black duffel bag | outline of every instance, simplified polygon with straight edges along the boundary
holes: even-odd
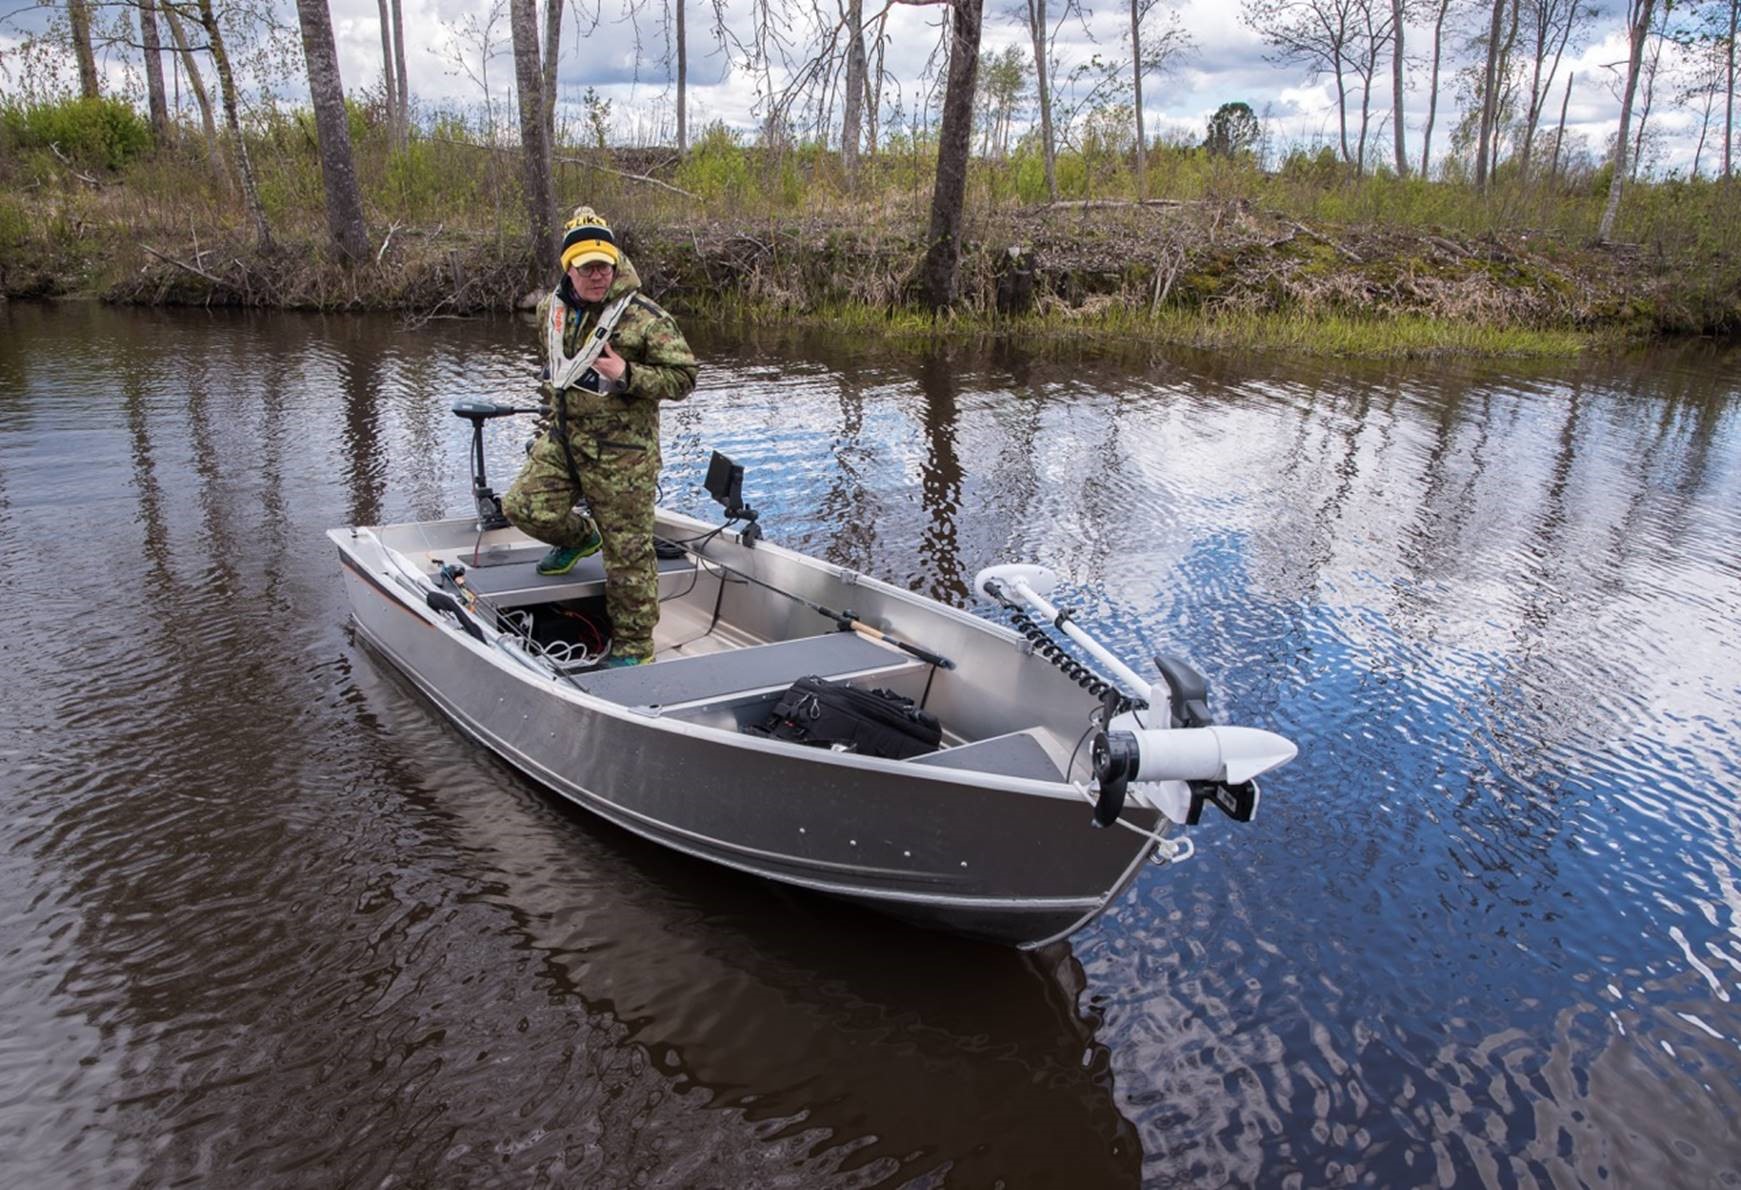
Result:
[[[850,751],[882,758],[905,759],[937,750],[942,738],[938,718],[919,708],[911,699],[883,689],[865,690],[812,676],[800,679],[783,693],[759,733],[776,739]]]

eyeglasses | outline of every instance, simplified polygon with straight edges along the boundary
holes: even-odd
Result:
[[[575,266],[580,274],[596,276],[614,271],[614,266],[608,262],[592,261]]]

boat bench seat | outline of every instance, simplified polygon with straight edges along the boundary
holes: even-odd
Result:
[[[601,670],[574,675],[574,682],[589,694],[626,706],[685,707],[783,690],[802,677],[813,676],[834,679],[873,675],[885,676],[922,668],[923,663],[898,650],[849,631],[724,650],[699,656],[674,658],[640,666]]]
[[[536,564],[547,546],[522,552],[524,560],[480,564],[466,569],[466,583],[498,608],[600,595],[604,593],[605,577],[601,553],[580,559],[567,574],[551,576],[537,574]],[[657,559],[661,576],[679,572],[687,576],[694,566],[691,558]]]
[[[1055,782],[1062,780],[1058,764],[1031,731],[1024,729],[910,758],[910,763],[935,767],[945,767],[1022,778]]]

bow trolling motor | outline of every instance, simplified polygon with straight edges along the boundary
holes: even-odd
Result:
[[[483,436],[484,422],[492,418],[536,413],[540,410],[471,399],[462,399],[451,405],[451,413],[472,423],[472,493],[481,531],[505,528],[510,524],[502,510],[500,499],[489,486],[486,478]]]
[[[1118,819],[1132,781],[1154,785],[1143,792],[1148,800],[1177,825],[1196,825],[1206,800],[1238,822],[1250,822],[1260,797],[1256,777],[1293,759],[1299,750],[1290,740],[1266,730],[1215,724],[1208,713],[1208,682],[1183,660],[1159,655],[1155,659],[1165,686],[1153,687],[1071,621],[1070,614],[1046,601],[1058,583],[1056,573],[1036,565],[1006,564],[979,571],[973,586],[1008,609],[1039,652],[1086,689],[1101,696],[1100,729],[1092,742],[1091,759],[1099,791],[1093,819],[1096,826],[1110,826]],[[1083,648],[1119,683],[1115,686],[1063,653],[1027,615],[1024,604]],[[1163,695],[1162,710],[1150,706]]]

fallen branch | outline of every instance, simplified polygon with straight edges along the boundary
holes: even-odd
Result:
[[[376,258],[376,263],[380,264],[391,242],[393,235],[401,228],[401,224],[395,221],[391,223]]]
[[[1364,259],[1347,247],[1295,221],[1283,218],[1282,222],[1304,235],[1331,248],[1350,261],[1357,264],[1365,264]]]
[[[1113,209],[1143,207],[1183,207],[1202,204],[1191,201],[1155,198],[1139,200],[1065,200],[1047,204],[1051,209],[1071,210]]]
[[[49,146],[53,155],[64,164],[73,176],[95,188],[101,188],[102,183],[97,179],[81,172],[75,168],[72,162],[61,150],[56,142],[51,142]]]
[[[218,285],[228,288],[234,288],[230,283],[202,269],[172,257],[155,249],[148,245],[141,243],[141,248],[149,254],[165,262],[176,266]]]
[[[652,177],[620,170],[585,159],[563,156],[554,156],[553,160],[564,163],[579,165],[600,170],[618,176],[656,186],[700,202],[700,196],[676,186]]]

